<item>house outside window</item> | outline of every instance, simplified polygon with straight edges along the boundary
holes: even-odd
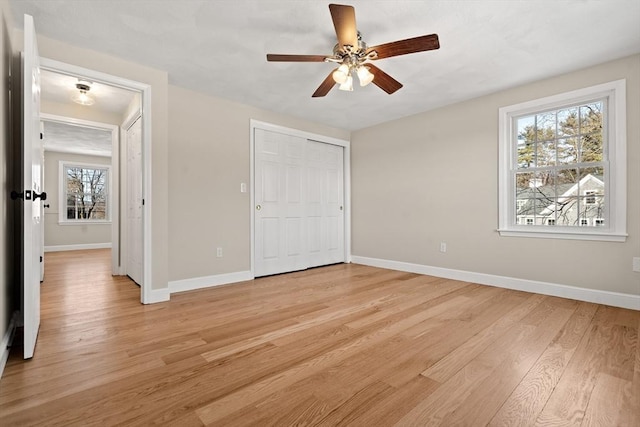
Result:
[[[64,224],[70,224],[99,223],[110,222],[110,193],[109,189],[110,177],[110,167],[106,165],[74,164],[62,161],[60,165],[59,212],[59,223]]]
[[[597,197],[596,199],[597,191],[595,190],[587,190],[584,192],[585,196],[584,200],[586,205],[595,205],[597,202]]]
[[[626,156],[625,81],[621,80],[576,91],[506,107],[500,109],[500,143],[499,230],[501,235],[507,236],[588,239],[593,240],[625,241],[626,236]]]

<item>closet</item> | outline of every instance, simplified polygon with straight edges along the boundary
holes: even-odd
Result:
[[[300,270],[313,267],[345,262],[344,237],[344,147],[311,140],[293,135],[255,128],[254,141],[254,251],[254,273],[256,277]]]

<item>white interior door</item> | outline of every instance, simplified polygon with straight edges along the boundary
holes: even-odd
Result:
[[[307,141],[307,148],[307,232],[309,267],[321,266],[345,261],[344,242],[344,147],[313,141]]]
[[[45,203],[41,203],[40,216],[40,282],[44,281],[45,260],[44,259],[44,230],[45,224],[44,215]],[[43,122],[40,122],[40,127],[41,153],[40,163],[41,167],[40,180],[41,186],[44,190],[45,186],[44,182],[45,172],[44,170],[45,166],[44,152],[43,139],[44,131]],[[39,200],[42,201],[47,199],[41,199]]]
[[[127,212],[126,223],[127,229],[126,238],[127,242],[126,257],[126,271],[128,276],[138,284],[142,286],[143,268],[143,247],[142,202],[143,204],[142,191],[142,122],[139,117],[127,131],[126,137],[127,167],[126,175],[127,179],[126,191],[127,197]]]
[[[315,266],[344,262],[343,157],[343,148],[314,141],[309,141],[304,138],[255,128],[254,141],[254,196],[255,200],[254,229],[254,275],[260,276],[300,270]]]
[[[257,276],[261,276],[299,270],[307,268],[307,261],[305,251],[305,185],[304,165],[305,161],[305,140],[297,137],[256,129],[255,140],[255,237],[255,271]]]
[[[24,202],[23,207],[23,222],[22,308],[24,328],[24,359],[31,358],[34,353],[40,322],[40,290],[41,260],[41,225],[42,163],[43,149],[40,137],[40,78],[39,57],[33,18],[25,14],[24,21],[23,85],[23,141],[22,145]]]

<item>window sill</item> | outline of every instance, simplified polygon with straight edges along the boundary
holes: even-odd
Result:
[[[537,238],[559,239],[576,240],[602,241],[613,242],[625,242],[628,235],[624,234],[608,232],[573,232],[566,230],[552,232],[548,231],[530,230],[498,229],[498,231],[502,237],[514,237]]]
[[[58,221],[58,225],[63,226],[72,226],[93,225],[111,225],[112,221],[89,220],[79,220],[77,221]]]

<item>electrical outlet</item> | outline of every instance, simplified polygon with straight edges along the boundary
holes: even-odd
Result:
[[[247,187],[246,183],[241,183],[240,185],[240,189],[241,193],[246,193],[247,191]]]
[[[440,252],[445,253],[446,253],[447,249],[447,244],[445,242],[441,242],[440,245]]]
[[[640,257],[634,257],[633,260],[632,264],[632,268],[634,272],[640,272]]]
[[[221,247],[218,247],[216,252],[216,256],[219,258],[221,258],[223,255],[223,251]]]

